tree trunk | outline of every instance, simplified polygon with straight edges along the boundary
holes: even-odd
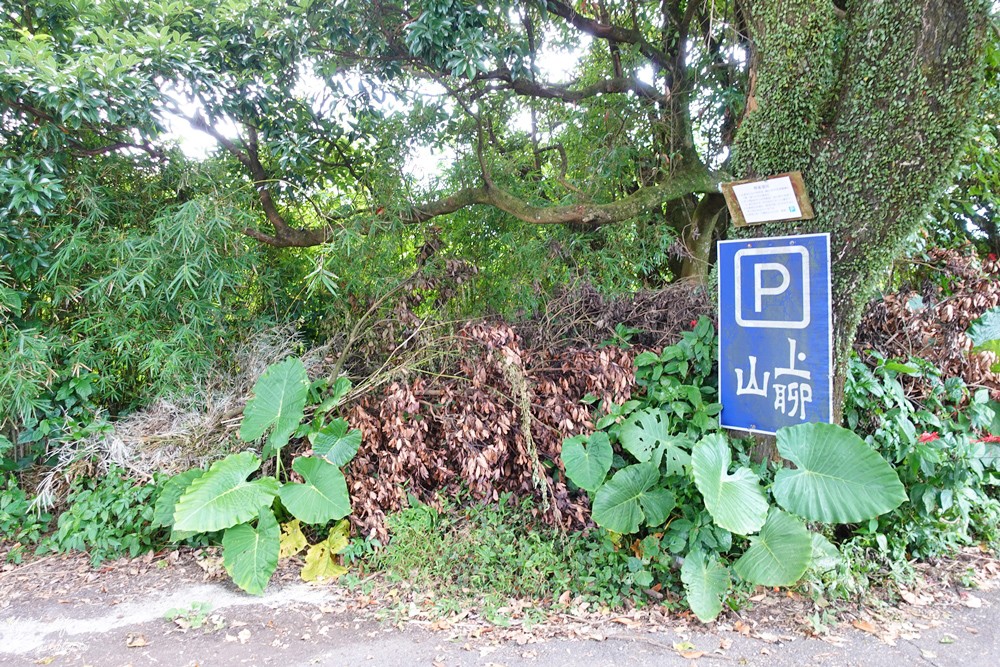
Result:
[[[688,224],[682,231],[682,242],[688,254],[684,257],[679,277],[686,280],[696,280],[704,284],[711,266],[711,254],[715,233],[720,215],[725,208],[725,199],[721,193],[708,193],[703,196],[694,211]]]
[[[829,232],[831,239],[834,358],[834,419],[841,418],[844,375],[863,307],[886,274],[903,241],[920,223],[926,209],[952,173],[972,110],[968,106],[976,97],[987,15],[987,4],[979,0],[924,0],[910,3],[881,0],[851,0],[842,12],[829,0],[746,0],[752,32],[751,80],[755,80],[735,147],[733,165],[739,177],[761,177],[794,170],[802,171],[816,215],[812,220],[761,225],[732,232],[730,236],[767,236]]]

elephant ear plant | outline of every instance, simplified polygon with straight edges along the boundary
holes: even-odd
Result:
[[[199,533],[222,532],[223,562],[227,572],[239,587],[251,594],[261,594],[277,567],[280,556],[292,555],[308,547],[303,579],[332,578],[344,572],[334,558],[347,544],[347,524],[344,520],[330,529],[328,538],[310,547],[301,529],[301,523],[322,527],[351,513],[350,498],[342,469],[355,455],[362,439],[359,431],[350,429],[345,419],[324,420],[324,415],[347,391],[350,385],[343,379],[334,384],[333,395],[322,403],[313,422],[303,424],[304,411],[312,388],[301,360],[292,358],[269,367],[258,380],[244,411],[239,438],[250,443],[267,435],[263,450],[264,459],[274,456],[274,475],[251,478],[262,466],[261,458],[249,451],[233,454],[212,464],[208,470],[193,469],[169,479],[156,505],[154,521],[173,530],[172,539],[183,539]],[[307,437],[312,443],[313,455],[294,458],[291,468],[303,482],[290,482],[282,466],[281,451],[294,435]],[[279,518],[288,520],[279,526]]]
[[[745,581],[766,586],[788,586],[797,582],[814,562],[828,558],[836,548],[820,534],[810,530],[805,523],[858,523],[892,510],[907,499],[904,489],[892,467],[856,434],[831,424],[804,424],[777,431],[777,451],[796,467],[778,469],[770,486],[765,488],[756,472],[745,466],[733,467],[730,444],[721,432],[705,434],[691,447],[686,438],[670,434],[678,429],[669,410],[648,408],[608,431],[617,439],[623,455],[615,455],[607,433],[599,431],[589,436],[565,440],[562,457],[568,479],[592,495],[592,515],[595,523],[615,533],[635,533],[644,529],[669,533],[668,525],[688,521],[676,498],[699,498],[715,527],[714,549],[703,542],[687,543],[680,574],[690,608],[703,622],[717,618],[734,574]],[[729,553],[732,538],[718,539],[717,534],[748,536],[749,545],[738,558]],[[614,461],[625,463],[608,479]]]

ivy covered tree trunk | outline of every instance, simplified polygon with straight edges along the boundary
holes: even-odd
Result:
[[[863,309],[907,237],[919,225],[929,204],[953,170],[972,111],[970,103],[976,96],[988,6],[980,0],[926,0],[915,2],[849,0],[843,9],[829,0],[749,0],[745,5],[752,38],[751,82],[746,115],[738,132],[733,169],[739,178],[762,177],[794,170],[802,172],[817,217],[794,223],[775,223],[738,230],[730,235],[765,236],[829,232],[831,237],[835,377],[834,382],[834,416],[840,419],[846,366]]]

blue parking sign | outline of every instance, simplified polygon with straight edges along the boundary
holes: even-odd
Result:
[[[724,241],[718,243],[719,289],[719,384],[722,426],[759,433],[774,433],[780,428],[805,422],[832,422],[832,340],[829,233],[808,235]]]

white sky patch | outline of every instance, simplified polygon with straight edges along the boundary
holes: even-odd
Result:
[[[408,158],[403,170],[406,175],[410,176],[421,189],[429,190],[434,188],[437,181],[449,166],[457,160],[457,152],[452,149],[440,149],[425,145],[411,146],[408,152]]]
[[[204,132],[193,128],[185,118],[165,110],[162,115],[167,131],[165,138],[168,142],[176,142],[186,157],[196,160],[205,160],[219,148],[216,140]],[[163,90],[184,115],[191,116],[200,111],[204,114],[204,110],[201,104],[182,91],[171,85],[165,85]],[[227,139],[235,139],[239,137],[238,126],[230,119],[223,119],[214,126]]]
[[[581,60],[589,51],[592,41],[591,37],[583,34],[573,49],[543,49],[536,59],[535,64],[539,71],[540,80],[547,83],[566,84],[571,82]]]

